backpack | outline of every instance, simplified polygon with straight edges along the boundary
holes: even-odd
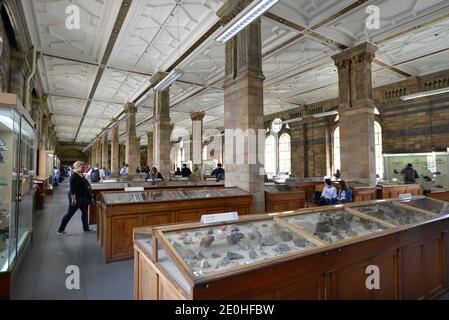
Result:
[[[91,176],[91,182],[96,183],[100,181],[100,173],[98,169],[94,169],[93,171],[92,169]]]

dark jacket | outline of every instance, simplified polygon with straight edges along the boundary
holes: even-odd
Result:
[[[416,171],[411,167],[405,167],[401,172],[402,175],[404,175],[404,182],[407,184],[412,184],[416,182],[416,178],[417,180],[419,177]]]
[[[90,183],[83,177],[74,172],[70,177],[69,182],[70,187],[69,190],[69,196],[74,195],[75,195],[77,200],[82,199],[88,199],[90,202],[92,198],[91,189]]]
[[[189,168],[185,167],[183,168],[182,169],[182,176],[185,177],[189,177],[192,173],[192,172]]]

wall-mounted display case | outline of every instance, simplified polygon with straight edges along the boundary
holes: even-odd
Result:
[[[417,181],[421,186],[424,192],[434,192],[449,191],[449,156],[447,152],[431,152],[427,153],[418,153],[396,154],[384,154],[385,178],[386,180],[396,179],[400,182],[403,182],[403,177],[400,172],[405,168],[408,163],[411,163],[419,175],[419,179]]]
[[[305,193],[302,191],[300,191],[292,186],[286,185],[265,185],[265,212],[269,213],[272,212],[277,212],[295,210],[305,207]]]
[[[133,255],[132,230],[136,227],[180,222],[199,221],[202,215],[230,212],[236,212],[240,215],[247,215],[251,213],[252,205],[252,195],[238,188],[210,188],[206,189],[190,189],[156,190],[137,192],[104,192],[100,194],[98,208],[98,243],[107,262],[131,258]]]
[[[32,213],[33,199],[32,184],[35,173],[35,132],[31,120],[25,115],[25,111],[16,95],[0,93],[0,298],[9,298],[12,274],[16,269],[19,258],[29,242],[32,231]]]
[[[142,299],[326,299],[412,299],[435,298],[449,290],[449,278],[449,239],[447,235],[449,217],[441,201],[419,197],[407,202],[384,200],[314,209],[304,209],[294,212],[242,217],[239,221],[207,225],[198,223],[136,228],[134,232],[135,266],[135,299]],[[382,273],[379,290],[369,290],[366,286],[366,268],[369,264],[378,266]],[[389,213],[380,214],[382,210]],[[430,208],[433,212],[422,208]]]

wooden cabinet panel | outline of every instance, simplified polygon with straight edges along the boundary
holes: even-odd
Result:
[[[160,276],[159,279],[159,300],[186,300],[185,298],[174,285],[173,285],[164,277]]]
[[[158,300],[158,276],[156,272],[151,268],[149,263],[141,256],[139,256],[138,263],[138,273],[139,281],[145,285],[139,287],[139,300]]]
[[[133,249],[133,243],[132,239],[133,235],[133,229],[137,227],[142,226],[142,216],[138,215],[133,216],[119,217],[112,217],[111,222],[111,227],[113,236],[111,240],[111,254],[114,258],[115,255],[128,254],[132,253]]]
[[[423,259],[424,269],[423,267],[424,275],[425,291],[426,299],[436,295],[441,292],[444,286],[444,267],[443,240],[440,238],[436,238],[427,242],[423,246]]]
[[[229,211],[228,208],[229,207],[224,206],[222,207],[207,208],[206,211],[205,209],[206,214],[214,214],[225,213]]]
[[[239,215],[246,215],[250,214],[250,210],[251,206],[233,206],[231,205],[228,210],[230,212],[238,212]]]
[[[403,287],[402,298],[408,300],[424,299],[423,276],[422,253],[422,248],[420,244],[402,249],[402,281]]]
[[[202,215],[203,215],[203,210],[201,209],[194,209],[190,210],[186,209],[188,210],[180,210],[178,213],[178,221],[181,222],[199,221],[200,220]]]
[[[171,223],[171,213],[169,212],[165,212],[167,213],[157,214],[148,214],[144,216],[143,221],[143,225],[147,226],[154,225],[158,225]]]
[[[280,300],[321,300],[323,295],[322,292],[322,282],[323,284],[322,276],[318,276],[308,280],[297,282],[288,286],[275,291],[275,299]]]
[[[332,274],[332,281],[330,282],[331,288],[328,288],[330,293],[330,298],[333,299],[345,300],[350,299],[368,299],[368,291],[365,284],[366,283],[367,275],[365,274],[366,266],[366,262],[358,262],[360,263],[353,264],[340,268]]]
[[[273,212],[277,212],[288,211],[288,204],[284,203],[274,203],[273,206]]]

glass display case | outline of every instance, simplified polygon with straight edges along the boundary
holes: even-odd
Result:
[[[215,198],[230,197],[247,196],[246,192],[238,188],[217,188],[214,189],[172,190],[144,191],[145,192],[129,192],[103,193],[103,200],[106,205],[124,204],[145,203],[157,202],[176,201],[185,200],[202,199]]]
[[[398,182],[403,182],[403,177],[401,173],[408,163],[411,163],[419,175],[419,179],[416,180],[421,186],[424,192],[434,192],[449,191],[449,161],[447,152],[430,152],[428,153],[389,154],[384,154],[385,179],[390,180],[394,179]]]
[[[423,210],[432,212],[441,216],[445,215],[449,215],[449,203],[443,201],[422,196],[417,196],[419,197],[414,197],[413,199],[405,201],[401,201],[399,202],[422,210]]]
[[[291,186],[287,185],[265,185],[265,190],[266,192],[275,193],[287,193],[294,192],[294,193],[298,192],[298,190]]]
[[[35,132],[31,120],[24,116],[25,111],[18,100],[16,95],[0,93],[0,272],[10,272],[15,266],[19,256],[23,251],[25,244],[30,237],[32,229],[32,206],[33,200],[32,185],[35,174]]]
[[[379,201],[371,204],[351,206],[351,208],[379,221],[385,222],[393,226],[404,226],[429,221],[439,216],[433,213],[417,209],[398,202],[391,201],[387,202]]]

